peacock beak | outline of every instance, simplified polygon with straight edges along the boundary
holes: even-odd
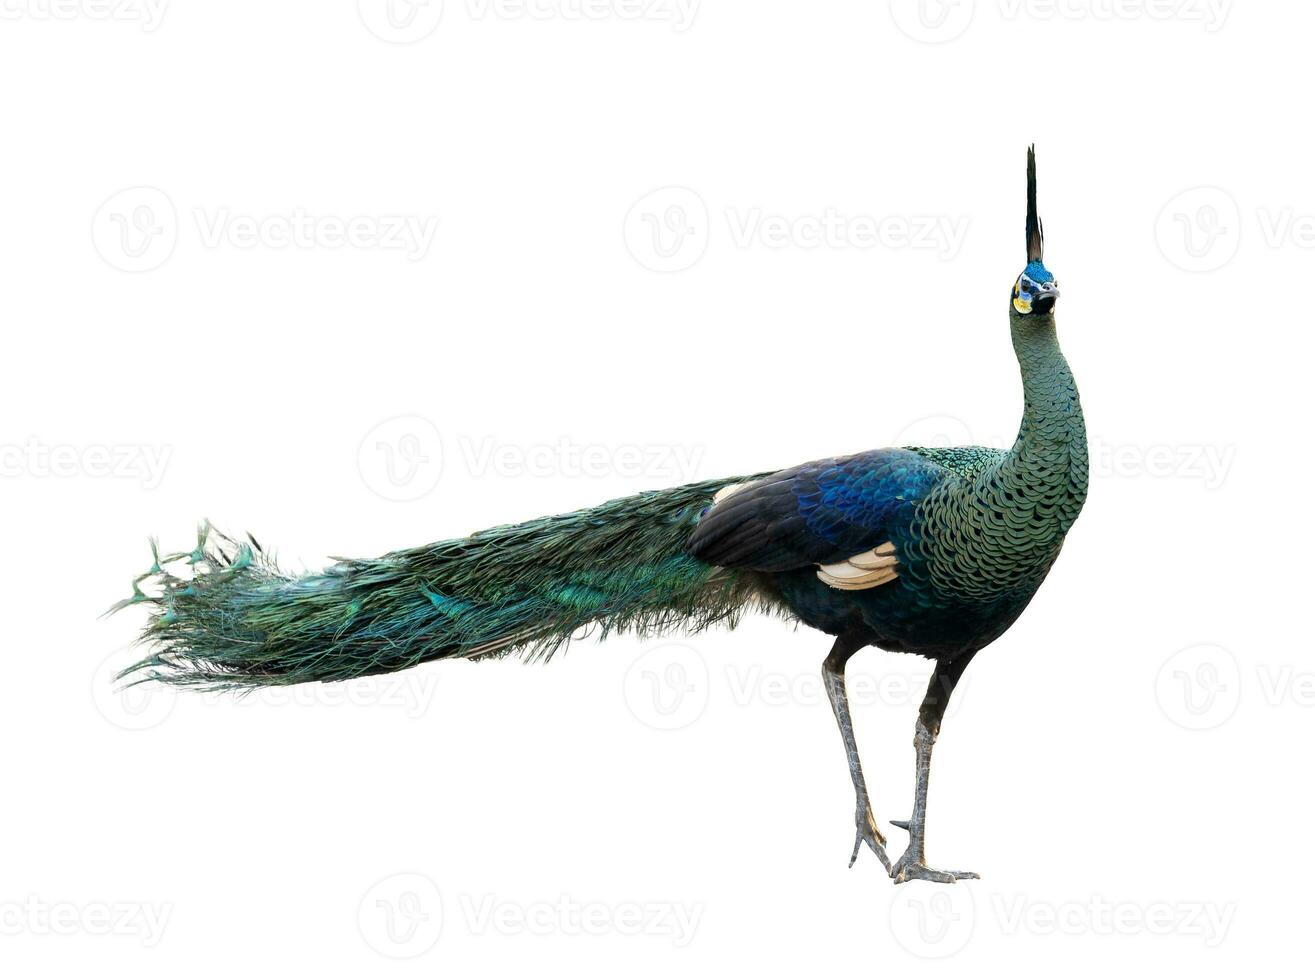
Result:
[[[1060,294],[1057,284],[1053,282],[1038,284],[1038,290],[1033,299],[1033,306],[1040,313],[1049,313],[1053,308]]]

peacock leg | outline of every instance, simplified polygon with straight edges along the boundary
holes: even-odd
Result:
[[[886,840],[879,828],[872,811],[863,775],[849,709],[844,676],[845,666],[850,657],[865,644],[854,637],[841,636],[837,638],[830,653],[824,662],[822,672],[829,699],[844,742],[850,772],[856,794],[856,836],[849,864],[852,868],[864,841],[871,848],[889,874],[891,864],[884,847]]]
[[[913,812],[909,821],[894,823],[910,832],[910,839],[907,849],[889,872],[896,883],[917,879],[946,883],[961,879],[979,877],[975,872],[943,871],[930,868],[925,864],[925,823],[931,754],[950,696],[972,657],[971,653],[951,662],[938,661],[920,708],[915,728],[916,774]]]

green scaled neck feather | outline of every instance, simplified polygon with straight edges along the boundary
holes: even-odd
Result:
[[[1058,342],[1054,312],[1059,285],[1042,260],[1042,233],[1036,212],[1034,159],[1029,153],[1027,238],[1028,264],[1014,285],[1009,312],[1011,336],[1023,383],[1024,409],[1017,439],[1007,452],[971,446],[945,450],[916,449],[917,454],[950,472],[930,489],[918,504],[908,534],[911,549],[924,563],[920,569],[913,561],[904,576],[921,595],[915,604],[920,614],[932,609],[940,615],[920,616],[915,630],[924,644],[933,636],[937,655],[955,657],[980,649],[1003,633],[1026,606],[1049,571],[1085,501],[1088,484],[1088,454],[1084,421],[1074,378]],[[878,609],[866,620],[894,620],[887,609]],[[882,637],[904,646],[906,630]]]
[[[921,501],[910,537],[919,542],[931,591],[957,615],[973,618],[973,609],[989,610],[980,634],[973,636],[974,645],[986,645],[1010,624],[1045,578],[1086,498],[1088,474],[1086,434],[1076,384],[1058,343],[1053,315],[1010,311],[1011,332],[1023,382],[1024,409],[1018,437],[1008,452],[972,446],[947,450],[916,449],[921,456],[953,470],[956,478],[944,480]]]
[[[1011,334],[1023,381],[1024,411],[1018,438],[1001,465],[1001,475],[1020,495],[1023,506],[1032,508],[1035,527],[1052,526],[1062,537],[1074,522],[1086,498],[1088,483],[1088,453],[1085,425],[1076,384],[1058,342],[1054,314],[1022,315],[1011,309]]]

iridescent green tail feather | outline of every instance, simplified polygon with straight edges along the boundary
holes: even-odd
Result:
[[[120,675],[134,683],[151,680],[199,688],[241,688],[340,680],[400,670],[434,659],[483,657],[519,652],[530,658],[549,656],[583,630],[653,634],[675,629],[696,631],[718,623],[733,624],[742,610],[772,606],[752,574],[715,568],[688,555],[683,547],[698,517],[720,487],[749,478],[711,481],[620,499],[586,510],[488,530],[469,537],[392,553],[373,560],[341,560],[319,573],[294,576],[283,573],[254,538],[239,543],[203,525],[194,551],[161,557],[134,584],[134,595],[114,608],[146,603],[152,614],[140,640],[151,652]]]

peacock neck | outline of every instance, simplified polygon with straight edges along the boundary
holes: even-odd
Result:
[[[1005,483],[1022,492],[1026,501],[1051,512],[1062,536],[1079,512],[1087,492],[1088,460],[1085,426],[1075,380],[1059,345],[1053,313],[1021,315],[1011,308],[1011,335],[1020,368],[1024,392],[1024,411],[1017,440],[1001,465]]]

